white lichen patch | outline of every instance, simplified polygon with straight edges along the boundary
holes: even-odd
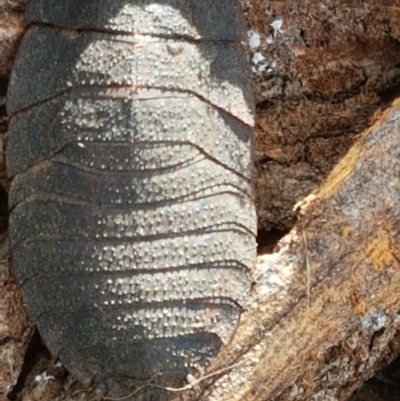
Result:
[[[266,37],[264,35],[253,30],[248,31],[248,42],[251,55],[250,60],[253,73],[257,75],[267,75],[272,73],[276,67],[278,62],[277,58],[270,59],[272,58],[266,54],[271,53],[270,46],[274,44],[278,35],[283,33],[282,27],[283,23],[283,19],[277,19],[270,23],[272,31],[270,35]]]
[[[257,64],[265,60],[265,58],[262,54],[261,52],[257,52],[255,53],[254,54],[252,60],[254,64]]]
[[[294,398],[298,397],[302,394],[304,393],[304,388],[303,388],[299,386],[295,383],[296,384],[293,384],[289,390],[289,394],[290,398]]]
[[[261,43],[260,35],[256,32],[252,30],[251,29],[248,33],[248,42],[251,49],[255,49],[259,47]]]
[[[271,26],[273,30],[272,34],[274,38],[280,33],[282,34],[284,31],[281,29],[283,24],[283,20],[281,19],[276,19],[269,25]]]
[[[56,378],[52,375],[47,375],[49,374],[45,371],[40,374],[36,376],[35,377],[35,382],[40,383],[44,383],[51,380],[53,380]]]
[[[367,330],[378,331],[383,328],[386,327],[387,323],[387,316],[384,312],[380,311],[379,312],[368,316],[364,318],[361,322],[361,326],[363,330]]]

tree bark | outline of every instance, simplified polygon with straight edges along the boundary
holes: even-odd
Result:
[[[234,339],[192,388],[171,393],[178,400],[220,401],[315,400],[345,400],[379,369],[389,364],[399,354],[400,292],[400,164],[400,101],[390,102],[398,96],[400,77],[400,1],[324,0],[318,4],[312,1],[241,1],[251,29],[250,51],[253,64],[257,109],[256,143],[257,147],[257,167],[256,180],[261,249],[254,275],[255,281],[251,309],[244,313]],[[94,396],[90,391],[85,391],[55,363],[43,349],[26,315],[8,263],[6,199],[0,192],[0,232],[0,401],[6,400],[7,394],[22,400],[87,400]],[[0,0],[0,131],[4,140],[7,121],[4,108],[6,85],[16,47],[25,28],[22,14],[24,1]],[[283,230],[286,234],[270,253],[266,253],[267,245],[271,248],[272,230]],[[0,173],[1,186],[8,188],[3,166]]]

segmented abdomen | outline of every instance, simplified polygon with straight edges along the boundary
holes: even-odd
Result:
[[[50,349],[79,380],[106,384],[109,389],[126,389],[130,380],[157,379],[158,384],[177,385],[193,367],[207,365],[233,334],[250,289],[250,272],[254,263],[256,222],[251,182],[252,164],[252,100],[247,63],[240,44],[244,31],[239,9],[234,0],[105,0],[83,2],[79,0],[36,0],[28,4],[28,17],[33,23],[20,46],[11,80],[7,106],[11,116],[7,149],[9,174],[14,177],[10,191],[10,230],[14,269],[30,314]]]

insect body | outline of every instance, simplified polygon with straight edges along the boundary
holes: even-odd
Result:
[[[10,191],[10,230],[14,270],[29,312],[49,348],[79,381],[105,386],[110,392],[121,393],[141,382],[175,387],[197,366],[206,366],[233,334],[250,291],[250,272],[254,262],[256,221],[251,183],[252,161],[252,99],[246,58],[242,50],[243,23],[237,4],[230,0],[102,0],[94,1],[62,0],[33,0],[28,5],[27,16],[32,23],[20,46],[11,79],[7,105],[11,118],[8,141],[8,172],[13,179]],[[148,390],[151,400],[164,399],[161,390]]]

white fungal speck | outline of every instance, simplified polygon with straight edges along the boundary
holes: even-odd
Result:
[[[266,38],[266,43],[268,44],[272,44],[274,43],[274,39],[271,35]]]
[[[386,326],[387,322],[387,317],[385,313],[381,311],[377,313],[366,317],[361,321],[361,323],[362,329],[367,330],[379,331],[381,329]]]
[[[248,40],[250,47],[254,49],[255,48],[259,47],[261,42],[260,35],[254,31],[252,31],[252,30],[248,32]]]
[[[273,29],[273,35],[274,39],[276,37],[278,33],[283,33],[283,30],[281,29],[283,22],[283,20],[281,19],[276,19],[278,20],[274,20],[270,25]]]
[[[35,382],[40,383],[47,382],[47,381],[55,379],[55,377],[51,375],[48,375],[46,371],[43,372],[35,377]]]
[[[266,59],[265,58],[264,56],[263,56],[261,52],[256,52],[255,54],[254,52],[253,58],[252,60],[254,64],[256,64]]]

